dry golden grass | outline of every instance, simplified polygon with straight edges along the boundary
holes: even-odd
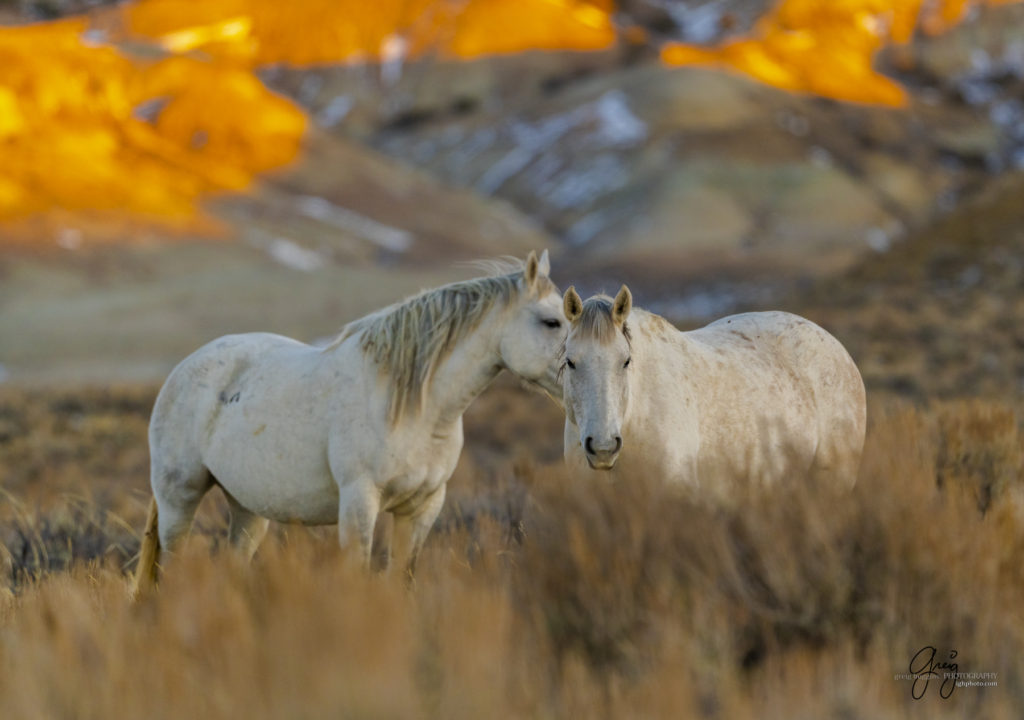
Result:
[[[482,398],[474,423],[494,416],[493,430],[476,430],[452,485],[450,501],[425,551],[414,590],[408,592],[397,578],[363,575],[337,547],[331,531],[278,526],[249,567],[224,549],[218,503],[206,508],[187,551],[170,567],[158,593],[133,606],[127,600],[127,579],[142,517],[144,477],[128,479],[117,453],[98,465],[111,471],[90,500],[34,497],[27,482],[5,502],[0,610],[0,718],[432,717],[1019,718],[1024,712],[1024,513],[1021,498],[1021,430],[1016,409],[994,402],[955,402],[921,409],[891,401],[875,407],[860,482],[850,495],[800,484],[752,491],[732,508],[709,507],[644,477],[624,486],[568,480],[557,464],[533,466],[559,446],[557,414],[540,400],[505,388]],[[893,676],[907,671],[912,654],[925,645],[957,650],[961,672],[997,672],[998,687],[961,687],[943,700],[934,681],[921,701],[911,700],[911,683]],[[85,403],[112,412],[112,399],[101,394]],[[130,502],[109,501],[119,483]],[[22,448],[21,462],[33,467],[34,455]],[[129,419],[139,413],[131,403],[120,407]]]

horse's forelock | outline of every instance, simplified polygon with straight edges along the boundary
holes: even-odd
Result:
[[[552,293],[560,294],[558,288],[550,278],[546,276],[539,276],[537,279],[535,289],[535,294],[537,298],[542,298]]]
[[[583,304],[583,308],[579,318],[575,320],[571,331],[574,336],[587,339],[593,339],[605,345],[613,342],[619,330],[613,318],[613,299],[606,295],[599,295],[587,299]],[[631,337],[628,322],[623,324],[621,331],[627,342],[630,343]]]

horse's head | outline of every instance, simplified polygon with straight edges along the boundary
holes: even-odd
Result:
[[[517,300],[513,301],[500,339],[500,354],[505,367],[518,375],[539,385],[557,398],[561,398],[561,387],[558,381],[558,357],[566,336],[568,324],[564,316],[557,289],[549,278],[550,264],[546,249],[539,259],[531,250],[520,279]]]
[[[623,285],[616,297],[594,296],[583,302],[572,286],[567,290],[563,299],[564,312],[570,323],[562,366],[563,398],[568,418],[579,428],[581,445],[592,469],[610,470],[614,465],[623,445],[621,432],[630,401],[629,380],[631,360],[630,330],[626,322],[632,307],[631,292]]]

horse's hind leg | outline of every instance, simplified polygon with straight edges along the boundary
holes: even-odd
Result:
[[[162,551],[173,553],[191,530],[196,511],[202,499],[213,484],[213,479],[208,470],[199,463],[166,464],[154,462],[151,481],[153,491],[158,507],[158,534]]]
[[[269,520],[254,513],[245,508],[229,493],[225,489],[224,494],[228,502],[230,513],[228,536],[231,545],[241,553],[247,561],[251,560],[268,530]]]

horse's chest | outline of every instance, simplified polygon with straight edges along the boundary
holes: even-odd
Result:
[[[457,438],[433,439],[411,444],[408,451],[393,456],[381,474],[383,482],[380,488],[383,509],[401,514],[412,511],[444,485],[450,477],[459,458],[462,442],[461,435]]]

